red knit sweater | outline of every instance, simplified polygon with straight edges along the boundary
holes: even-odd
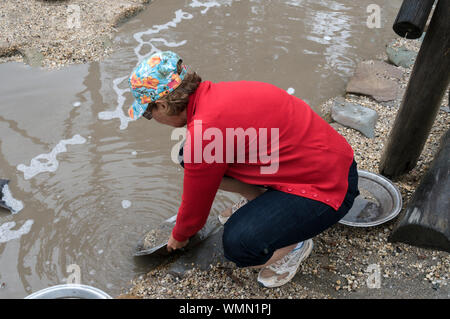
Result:
[[[205,223],[220,183],[224,175],[228,176],[249,184],[268,186],[281,191],[323,202],[336,210],[341,206],[348,187],[348,174],[353,158],[353,151],[348,142],[310,108],[305,102],[270,84],[246,81],[213,83],[208,81],[201,83],[195,93],[191,95],[187,110],[187,129],[188,133],[184,149],[184,159],[185,163],[182,202],[178,212],[176,224],[172,233],[174,238],[179,241],[184,241],[200,230]]]

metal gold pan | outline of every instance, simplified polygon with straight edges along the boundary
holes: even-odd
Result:
[[[350,210],[339,223],[350,226],[359,227],[370,227],[382,224],[394,218],[400,213],[402,206],[402,198],[399,190],[390,180],[383,176],[370,172],[362,170],[358,170],[359,179],[358,180],[358,187],[361,193],[355,200],[353,206]]]
[[[158,255],[168,255],[169,253],[167,250],[167,242],[172,230],[175,225],[176,215],[161,224],[157,229],[151,230],[145,234],[139,242],[137,246],[133,255],[137,257],[139,256]],[[190,238],[188,245],[184,248],[180,251],[188,250],[195,246],[219,230],[221,226],[218,220],[217,216],[210,214],[203,228],[196,234]],[[150,232],[156,232],[160,237],[155,239],[158,243],[150,246],[146,244],[146,238]]]

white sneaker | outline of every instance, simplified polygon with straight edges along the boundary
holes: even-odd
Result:
[[[227,217],[220,214],[219,213],[218,218],[221,224],[224,225],[228,220],[231,216],[233,214],[240,208],[249,202],[248,201],[246,198],[242,198],[239,202],[234,204],[231,208],[231,215]]]
[[[288,282],[294,277],[297,272],[301,262],[307,258],[310,254],[313,248],[313,243],[312,239],[310,239],[298,244],[294,249],[281,259],[270,265],[261,269],[258,275],[258,282],[265,287],[270,288],[282,286]]]

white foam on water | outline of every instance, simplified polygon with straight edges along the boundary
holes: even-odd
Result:
[[[178,47],[183,45],[188,41],[184,40],[180,42],[170,42],[165,39],[159,38],[151,38],[150,40],[146,41],[143,40],[143,36],[147,36],[160,33],[161,31],[177,27],[178,24],[184,20],[188,20],[193,18],[192,14],[179,9],[180,10],[175,11],[175,18],[167,23],[160,25],[155,25],[146,31],[138,32],[133,35],[134,39],[138,42],[138,46],[133,50],[138,58],[138,63],[144,58],[153,54],[160,51],[152,42],[163,42],[163,44],[169,47]],[[142,48],[145,44],[149,45],[151,49],[147,54],[143,55],[140,52]]]
[[[190,6],[194,8],[200,7],[204,7],[206,8],[201,11],[202,14],[206,14],[209,9],[213,7],[220,7],[221,5],[221,4],[214,0],[212,1],[205,1],[201,2],[198,0],[193,0],[191,4],[190,2]]]
[[[110,120],[116,118],[120,119],[120,130],[123,130],[127,128],[130,121],[134,121],[130,117],[125,114],[123,110],[123,106],[125,102],[125,98],[124,93],[130,91],[129,88],[121,89],[117,86],[121,83],[126,79],[128,79],[128,75],[123,77],[117,78],[113,80],[113,88],[116,93],[118,97],[117,101],[118,103],[116,109],[113,111],[106,111],[98,113],[98,118],[102,120]]]
[[[295,94],[295,89],[293,88],[288,88],[287,91],[287,93],[291,95]]]
[[[175,12],[175,18],[167,23],[160,25],[156,25],[145,31],[135,33],[133,36],[138,43],[138,44],[134,51],[138,59],[137,65],[146,57],[160,51],[154,43],[161,43],[167,47],[178,47],[183,45],[188,41],[184,40],[180,42],[171,42],[162,38],[152,38],[147,41],[143,41],[143,36],[148,36],[153,34],[157,34],[163,30],[176,27],[182,20],[188,19],[192,19],[193,15],[180,9]],[[126,99],[124,95],[125,93],[130,91],[128,87],[125,90],[118,87],[124,81],[128,80],[129,76],[126,76],[120,77],[113,80],[113,88],[117,95],[117,108],[113,111],[103,111],[98,114],[98,118],[102,120],[111,120],[117,118],[120,120],[120,130],[123,130],[127,128],[129,122],[134,121],[122,110]],[[150,46],[150,50],[147,54],[143,55],[140,52],[142,48],[146,44]]]
[[[303,0],[290,0],[286,1],[286,4],[298,7],[301,7],[303,2],[305,1]]]
[[[153,43],[156,42],[160,42],[167,47],[173,48],[175,47],[179,47],[187,43],[187,39],[179,42],[170,42],[165,39],[161,38],[153,38],[148,41],[144,42],[140,45],[139,51],[136,52],[136,54],[139,58],[138,60],[139,62],[143,60],[145,58],[154,54],[154,53],[161,52],[161,50]],[[150,48],[149,52],[143,55],[140,54],[140,49],[144,45],[146,44],[150,46]],[[137,49],[136,47],[135,52]]]
[[[1,200],[5,202],[6,206],[10,208],[12,213],[15,214],[21,211],[24,207],[22,201],[18,200],[13,197],[9,188],[8,184],[5,184],[3,187],[1,192],[3,195]]]
[[[128,200],[122,200],[122,207],[125,209],[129,208],[131,206],[131,202]]]
[[[29,233],[34,222],[33,220],[28,220],[17,230],[10,230],[16,226],[16,222],[8,222],[1,225],[0,226],[0,243],[5,243],[12,240],[20,238],[21,236],[26,234]]]
[[[304,54],[311,55],[318,55],[319,53],[317,52],[305,49],[303,51]]]
[[[138,64],[147,57],[153,54],[161,51],[156,45],[156,44],[171,48],[179,47],[185,45],[188,41],[173,42],[163,38],[158,38],[152,37],[146,41],[142,38],[147,35],[147,37],[158,34],[162,31],[172,28],[176,28],[178,24],[185,20],[193,19],[195,17],[190,13],[180,9],[175,12],[175,18],[164,24],[151,26],[148,30],[135,33],[133,36],[138,43],[134,50],[137,57]],[[128,80],[129,75],[113,80],[113,87],[118,97],[118,101],[116,109],[113,111],[106,111],[98,113],[98,118],[102,120],[111,120],[117,117],[120,121],[120,130],[124,130],[128,127],[128,123],[133,120],[126,115],[123,110],[125,99],[124,93],[129,92],[129,88],[124,89],[120,89],[119,86],[123,81]],[[204,14],[212,7],[220,7],[222,4],[215,0],[201,2],[197,0],[193,0],[190,6],[194,8],[199,7],[205,7],[205,9],[200,12]],[[148,45],[150,48],[147,53],[143,54],[141,52],[144,45]],[[230,5],[233,0],[224,0],[223,3]]]
[[[70,139],[65,140],[61,140],[50,153],[45,154],[41,154],[37,156],[31,160],[30,167],[23,164],[19,164],[16,168],[24,173],[24,178],[27,180],[42,172],[55,172],[59,166],[59,162],[57,161],[56,156],[60,153],[67,151],[66,145],[83,144],[86,142],[86,139],[81,136],[77,134]]]

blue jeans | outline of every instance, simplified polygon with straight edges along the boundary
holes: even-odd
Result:
[[[240,267],[258,266],[266,263],[276,250],[314,237],[335,224],[346,215],[351,208],[355,198],[359,195],[357,165],[354,160],[349,171],[347,194],[340,208],[336,211],[329,206],[321,202],[272,189],[268,190],[236,211],[229,219],[224,226],[223,245],[225,257]]]

